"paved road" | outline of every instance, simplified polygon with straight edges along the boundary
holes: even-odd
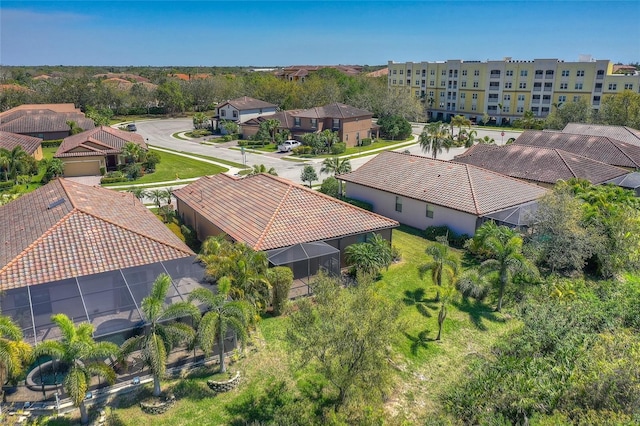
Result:
[[[246,152],[245,159],[240,151],[230,149],[223,145],[203,145],[199,143],[204,139],[186,141],[175,138],[171,135],[180,132],[192,130],[192,120],[184,118],[141,121],[136,122],[138,133],[144,137],[148,143],[154,146],[204,155],[248,165],[263,164],[268,168],[274,167],[279,176],[302,184],[300,177],[301,171],[305,164],[313,164],[321,180],[325,178],[319,174],[321,159],[311,159],[305,162],[295,162],[282,160],[288,154],[258,154]],[[477,132],[477,136],[481,138],[485,135],[495,139],[497,145],[505,142],[511,137],[517,137],[521,132],[508,131],[502,136],[500,130],[486,130],[478,128],[474,128]],[[455,155],[464,152],[465,148],[456,148],[438,155],[439,159],[451,160]],[[407,150],[416,155],[425,155],[417,143],[411,146],[400,148],[396,151],[402,152]],[[352,169],[355,170],[370,159],[368,156],[351,160]],[[420,134],[425,124],[412,123],[412,131],[416,135]]]

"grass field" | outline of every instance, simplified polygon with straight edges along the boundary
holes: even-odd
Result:
[[[408,228],[393,231],[393,244],[402,252],[402,260],[385,271],[377,285],[381,293],[401,306],[401,326],[394,341],[390,343],[393,350],[392,362],[397,370],[395,389],[384,407],[388,424],[424,424],[428,418],[444,413],[437,397],[459,376],[471,356],[489,355],[489,349],[498,337],[519,326],[518,322],[493,311],[491,305],[460,301],[450,307],[441,342],[436,342],[438,305],[434,301],[435,289],[428,276],[421,280],[417,267],[428,260],[424,252],[431,243],[420,236],[418,231]],[[191,378],[165,382],[162,388],[172,390],[178,399],[177,406],[165,414],[153,417],[153,425],[184,425],[259,424],[268,420],[268,414],[279,400],[279,395],[266,396],[279,382],[288,389],[297,389],[295,384],[304,382],[304,373],[291,371],[288,362],[289,358],[284,336],[287,326],[287,317],[265,317],[259,323],[251,344],[241,359],[230,366],[230,371],[240,371],[243,380],[238,388],[231,392],[214,396],[205,384],[215,370],[201,371]],[[118,407],[111,411],[117,425],[136,425],[148,423],[151,417],[142,413],[136,402],[151,391],[148,385],[142,395],[125,397],[118,401]],[[430,315],[426,317],[419,313],[415,305],[416,298],[426,301]],[[418,334],[426,329],[428,338],[419,346],[414,343]],[[62,420],[52,424],[67,425],[69,420]]]

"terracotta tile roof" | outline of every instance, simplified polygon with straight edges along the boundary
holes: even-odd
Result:
[[[227,101],[222,103],[217,106],[218,109],[228,104],[232,106],[240,111],[247,110],[263,108],[276,108],[278,105],[273,104],[260,100],[245,96],[243,97]]]
[[[562,131],[563,133],[578,134],[597,136],[602,136],[628,143],[640,146],[640,131],[626,126],[617,126],[601,125],[577,123],[568,123]]]
[[[518,137],[514,143],[518,145],[525,145],[546,148],[559,149],[576,154],[611,165],[628,168],[636,168],[640,167],[640,146],[630,144],[602,136],[594,136],[556,132],[530,131],[525,131]]]
[[[41,145],[42,139],[34,137],[12,133],[8,132],[0,131],[0,147],[11,151],[17,146],[21,146],[28,154],[32,155]]]
[[[101,78],[110,79],[115,78],[119,79],[132,80],[143,83],[150,83],[150,79],[135,74],[127,73],[104,73],[100,74],[97,74],[92,77],[97,78]]]
[[[311,108],[294,114],[295,117],[312,118],[317,118],[321,119],[328,118],[355,118],[359,117],[370,118],[372,117],[372,113],[368,111],[339,103],[333,103],[325,106]]]
[[[286,111],[279,111],[273,114],[259,116],[246,121],[246,122],[241,124],[241,126],[259,126],[263,122],[270,119],[277,119],[280,123],[280,128],[294,128],[294,114],[303,110],[288,110]]]
[[[0,131],[5,131],[15,133],[29,133],[68,132],[70,128],[66,121],[74,121],[81,129],[91,129],[95,127],[93,120],[87,118],[81,113],[66,113],[52,112],[49,110],[20,110],[4,116],[1,118]]]
[[[9,203],[0,207],[0,226],[4,231],[0,241],[0,290],[26,286],[157,262],[190,256],[194,253],[132,195],[101,188],[88,186],[63,179],[56,179],[48,184]]]
[[[147,150],[147,146],[142,136],[136,133],[124,131],[106,126],[102,126],[74,135],[64,138],[62,143],[56,152],[54,156],[58,158],[114,154],[119,154],[124,146],[128,142],[133,142]]]
[[[306,242],[322,241],[349,235],[364,233],[398,226],[398,222],[343,202],[287,180],[265,174],[257,175],[240,179],[220,174],[213,176],[206,176],[191,184],[174,192],[175,197],[185,203],[236,241],[242,241],[256,250],[269,250]]]
[[[398,195],[480,216],[537,199],[545,194],[547,190],[539,186],[531,184],[474,166],[419,156],[388,151],[380,154],[353,172],[337,176],[339,179]]]
[[[27,87],[16,84],[0,84],[0,92],[6,91],[27,92],[35,92],[35,91]]]
[[[81,110],[75,107],[74,103],[62,103],[60,104],[23,104],[0,113],[0,121],[4,122],[3,118],[6,116],[18,111],[47,110],[52,112],[67,113],[81,113]]]
[[[455,157],[454,161],[461,163],[470,164],[512,177],[549,184],[554,184],[559,180],[567,180],[574,177],[585,179],[596,185],[627,173],[627,170],[558,149],[552,149],[513,144],[505,146],[497,146],[491,149],[471,150]]]

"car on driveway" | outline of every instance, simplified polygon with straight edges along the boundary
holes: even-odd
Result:
[[[137,130],[137,128],[135,124],[132,123],[127,125],[127,130],[131,132],[136,132]]]
[[[293,150],[295,148],[301,146],[301,143],[295,140],[285,140],[284,142],[278,145],[278,152],[289,152]]]

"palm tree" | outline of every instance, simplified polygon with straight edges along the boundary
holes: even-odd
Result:
[[[465,148],[469,148],[472,147],[477,139],[477,132],[476,130],[472,130],[467,133],[467,137],[465,141]]]
[[[448,131],[448,126],[447,126],[441,122],[426,124],[419,138],[420,145],[425,153],[431,153],[433,159],[436,159],[438,154],[442,153],[445,148],[447,153],[451,146],[451,140]]]
[[[23,334],[21,328],[12,321],[10,317],[0,315],[0,386],[20,375],[31,359],[32,349],[30,345],[23,340]]]
[[[16,146],[10,151],[6,149],[0,148],[0,158],[5,158],[0,161],[0,166],[4,170],[5,180],[11,179],[15,181],[17,176],[28,169],[28,160],[29,154],[20,146]]]
[[[456,115],[451,119],[450,124],[451,130],[450,132],[453,137],[453,128],[457,126],[459,130],[459,134],[462,130],[462,126],[471,128],[471,120],[466,117],[462,115]]]
[[[535,267],[522,253],[522,248],[523,242],[522,238],[513,231],[507,232],[500,229],[505,227],[501,226],[496,228],[500,231],[486,237],[483,242],[483,246],[489,253],[490,258],[482,263],[481,268],[483,270],[497,273],[497,281],[499,288],[498,305],[497,303],[496,311],[500,312],[502,308],[503,297],[505,288],[511,283],[513,276],[520,273],[531,275],[535,275],[538,271]]]
[[[388,241],[384,239],[381,235],[374,233],[368,237],[366,242],[353,244],[349,246],[345,249],[346,260],[347,264],[351,265],[355,270],[366,274],[377,275],[381,269],[386,268],[390,265],[393,259],[392,249]]]
[[[275,142],[275,136],[280,125],[280,121],[276,119],[269,119],[264,122],[263,121],[264,126],[268,132],[271,140],[271,144]]]
[[[161,391],[160,382],[166,371],[166,364],[168,355],[174,346],[183,342],[193,340],[195,333],[192,327],[186,323],[169,321],[177,318],[186,317],[199,318],[200,312],[197,307],[187,302],[179,302],[169,305],[165,304],[169,289],[172,284],[169,275],[161,274],[156,279],[149,295],[142,300],[141,306],[144,318],[149,328],[146,334],[133,337],[124,342],[120,349],[120,360],[122,361],[135,350],[140,350],[142,359],[145,365],[149,367],[154,379],[154,396],[159,396]]]
[[[269,174],[273,176],[277,176],[276,168],[272,167],[268,168],[263,164],[258,164],[260,165],[253,165],[253,167],[249,173],[248,176],[256,175],[262,173],[264,173]]]
[[[173,189],[172,187],[167,187],[169,188],[165,188],[162,192],[167,205],[169,205],[172,203]]]
[[[141,201],[146,197],[148,196],[148,194],[144,188],[140,187],[132,187],[128,189],[127,188],[127,192],[132,193],[135,197]]]
[[[58,341],[48,340],[41,343],[33,350],[36,356],[48,355],[69,365],[70,368],[64,380],[63,385],[65,390],[81,413],[81,423],[86,424],[89,420],[87,411],[84,401],[93,375],[97,375],[106,379],[108,383],[114,383],[116,375],[112,367],[104,362],[105,358],[117,355],[118,351],[118,346],[110,342],[96,342],[93,338],[94,326],[89,323],[82,323],[76,326],[71,319],[64,314],[56,314],[51,317],[52,322],[60,329],[62,339]]]
[[[153,199],[154,203],[157,207],[159,210],[162,202],[165,198],[165,191],[160,189],[153,189],[146,194]]]
[[[327,158],[323,162],[320,171],[322,173],[337,175],[347,173],[352,170],[350,160],[346,158],[341,159],[341,158],[336,156]]]
[[[329,129],[324,129],[321,133],[322,138],[324,139],[329,152],[331,152],[331,148],[333,144],[339,142],[339,140],[338,133],[333,131]]]
[[[226,371],[225,361],[224,340],[230,328],[241,342],[247,341],[248,329],[251,318],[251,306],[245,301],[232,301],[228,297],[231,281],[227,278],[222,278],[218,283],[217,294],[205,288],[196,289],[189,296],[189,301],[196,300],[203,303],[207,311],[200,320],[196,337],[199,344],[207,357],[211,353],[217,341],[219,352],[220,373]]]
[[[421,279],[427,272],[430,272],[432,282],[437,286],[436,291],[436,301],[440,301],[440,290],[443,284],[443,277],[447,276],[449,282],[453,282],[459,270],[459,260],[457,256],[449,251],[449,247],[444,239],[442,242],[431,245],[424,251],[427,255],[431,256],[432,260],[424,265],[419,266],[419,271]]]
[[[143,150],[139,145],[133,142],[126,142],[121,151],[121,153],[124,157],[126,163],[132,163],[139,162],[141,158]]]

